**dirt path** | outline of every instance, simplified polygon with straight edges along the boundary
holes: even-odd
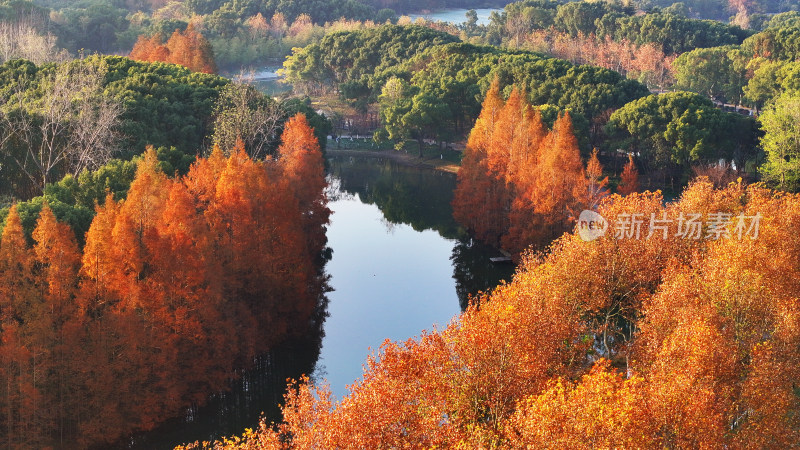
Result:
[[[326,155],[335,156],[341,155],[344,156],[354,156],[384,158],[388,158],[401,164],[413,167],[425,167],[452,173],[457,173],[459,169],[459,165],[449,161],[444,161],[438,158],[420,158],[415,154],[392,150],[363,150],[326,148]]]

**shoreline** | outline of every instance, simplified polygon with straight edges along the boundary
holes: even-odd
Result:
[[[449,173],[457,174],[459,170],[460,166],[450,161],[444,161],[437,158],[420,158],[415,154],[405,152],[396,150],[366,150],[326,148],[325,152],[326,156],[355,156],[379,158],[387,158],[407,166],[414,167],[429,168]]]

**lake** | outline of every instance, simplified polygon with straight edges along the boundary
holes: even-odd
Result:
[[[421,17],[430,21],[438,21],[449,22],[455,24],[460,24],[466,22],[466,13],[469,9],[448,9],[440,11],[424,14],[409,14],[409,16],[412,20]],[[491,8],[483,8],[479,9],[475,9],[478,17],[478,25],[488,25],[491,12],[496,11],[500,13],[503,9]]]
[[[281,67],[267,67],[254,74],[253,85],[260,91],[271,96],[278,96],[281,94],[289,92],[292,90],[292,86],[281,82],[281,77],[276,73]]]
[[[376,351],[385,339],[396,341],[418,336],[423,329],[443,328],[461,311],[467,299],[465,294],[495,286],[500,278],[510,278],[511,265],[494,265],[487,259],[494,255],[493,250],[468,241],[452,218],[450,203],[455,185],[455,175],[443,172],[405,167],[387,159],[352,157],[330,158],[331,208],[334,212],[327,235],[334,255],[327,268],[334,291],[328,294],[330,300],[318,372],[330,384],[333,394],[340,398],[346,393],[345,387],[362,375],[362,367],[371,350]],[[484,279],[476,285],[475,280],[462,275],[480,272]],[[465,253],[471,254],[472,258],[464,258]]]
[[[436,326],[444,327],[466,306],[469,295],[496,286],[500,279],[510,279],[514,266],[493,264],[488,260],[498,252],[469,239],[452,218],[450,205],[456,181],[454,174],[405,166],[386,158],[337,156],[328,158],[330,207],[333,212],[327,234],[332,256],[326,267],[333,290],[327,294],[329,317],[325,320],[321,348],[316,337],[310,336],[307,342],[290,342],[257,359],[255,367],[232,385],[231,391],[212,396],[207,407],[188,409],[183,416],[164,425],[156,431],[134,438],[132,448],[169,448],[180,443],[242,433],[245,427],[255,427],[262,411],[272,420],[279,420],[278,405],[285,389],[284,379],[311,373],[315,381],[328,383],[335,396],[340,398],[347,393],[346,387],[362,376],[362,367],[371,351],[376,351],[385,339],[404,341]]]

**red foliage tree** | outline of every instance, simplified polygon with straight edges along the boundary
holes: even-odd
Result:
[[[217,69],[214,59],[212,47],[202,34],[195,30],[193,24],[189,24],[184,31],[176,29],[167,41],[163,43],[163,37],[160,33],[149,37],[140,35],[129,55],[131,59],[150,62],[164,62],[183,65],[193,71],[207,73],[216,73]]]
[[[59,222],[45,203],[32,235],[35,246],[29,247],[15,206],[10,209],[0,242],[0,425],[7,447],[89,446],[110,443],[136,430],[147,430],[191,404],[202,404],[210,393],[223,389],[235,370],[253,362],[253,357],[294,333],[303,334],[312,326],[324,281],[316,264],[325,245],[324,228],[329,214],[324,193],[325,183],[320,146],[303,116],[296,116],[286,124],[280,160],[252,161],[239,144],[227,159],[218,148],[207,158],[199,158],[183,179],[171,179],[161,172],[155,151],[150,147],[141,159],[125,200],[115,201],[111,193],[97,209],[81,252],[69,227]]]
[[[629,155],[629,159],[625,166],[621,175],[621,180],[617,190],[620,195],[627,195],[636,192],[640,190],[638,174],[638,171],[635,165],[632,155]]]
[[[453,203],[454,217],[472,231],[479,239],[489,242],[498,242],[502,233],[501,225],[504,221],[502,207],[507,197],[504,184],[498,183],[489,171],[487,155],[496,123],[504,104],[500,94],[499,80],[495,79],[486,94],[481,112],[470,134],[458,176],[459,181],[455,190]]]
[[[499,83],[496,79],[486,97],[481,115],[471,133],[462,163],[453,203],[454,217],[472,231],[477,238],[494,245],[499,245],[517,255],[532,244],[542,244],[566,230],[579,205],[587,203],[587,184],[569,114],[565,113],[556,122],[553,130],[548,133],[538,111],[533,111],[522,92],[514,89],[505,104],[499,96]]]

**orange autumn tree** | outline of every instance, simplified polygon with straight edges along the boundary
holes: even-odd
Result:
[[[610,231],[592,242],[583,241],[576,233],[563,235],[544,258],[526,257],[514,280],[482,298],[446,328],[403,343],[387,343],[367,363],[363,377],[340,403],[333,401],[325,388],[303,383],[290,389],[284,409],[284,422],[248,433],[241,439],[216,444],[218,448],[415,447],[516,448],[544,447],[593,448],[751,448],[789,448],[800,438],[800,403],[797,399],[796,381],[800,375],[800,309],[796,303],[800,286],[800,240],[793,225],[800,219],[800,196],[735,183],[718,190],[706,179],[693,182],[675,202],[665,204],[659,192],[604,197],[598,211],[610,221]],[[671,233],[644,227],[639,238],[623,234],[627,217],[638,213],[672,223]],[[688,214],[699,214],[705,220],[700,239],[680,235],[678,228]],[[720,229],[708,224],[729,219]],[[761,217],[758,234],[752,226]],[[729,237],[710,238],[718,231]]]
[[[28,246],[17,209],[14,204],[9,211],[0,241],[0,316],[3,322],[24,319],[24,315],[32,310],[29,304],[34,286],[33,275],[34,256]]]
[[[621,175],[621,180],[617,190],[620,195],[627,195],[634,192],[638,192],[640,188],[639,184],[638,171],[634,162],[633,155],[628,155],[628,161],[625,166]]]
[[[508,231],[501,241],[502,246],[508,249],[523,249],[532,243],[540,242],[545,239],[542,232],[545,218],[536,214],[532,196],[537,180],[535,169],[540,160],[540,148],[547,135],[547,129],[543,122],[539,111],[528,107],[527,112],[523,120],[518,122],[519,131],[518,138],[512,143],[510,163],[506,179],[507,184],[513,187],[514,194],[508,215]]]
[[[500,94],[499,80],[495,79],[486,94],[481,112],[469,137],[458,176],[458,182],[453,201],[453,213],[456,220],[468,227],[478,239],[490,242],[496,242],[502,234],[503,213],[502,208],[506,200],[505,186],[492,177],[489,171],[487,155],[496,123],[504,104]]]
[[[4,436],[4,445],[10,448],[17,446],[35,446],[41,442],[36,436],[36,427],[42,424],[37,404],[41,404],[41,389],[36,383],[36,369],[34,355],[41,350],[26,328],[28,324],[38,327],[44,305],[41,298],[37,296],[34,274],[35,258],[26,240],[16,206],[11,206],[0,240],[0,315],[2,330],[0,346],[0,380],[5,388],[0,390],[0,423]]]
[[[73,358],[75,348],[80,345],[82,335],[78,319],[80,315],[75,299],[78,287],[78,271],[80,267],[80,251],[73,232],[67,224],[59,222],[46,202],[42,208],[32,236],[34,240],[33,251],[37,267],[37,285],[44,290],[42,311],[38,325],[32,324],[27,325],[39,347],[44,350],[39,356],[38,370],[47,370],[51,376],[41,378],[42,404],[47,410],[40,425],[42,429],[60,435],[74,424],[70,407],[73,402],[80,401],[79,396],[70,389],[81,370],[81,361]]]
[[[471,133],[466,147],[453,202],[454,218],[465,226],[479,239],[518,254],[532,244],[543,244],[567,230],[572,224],[577,211],[591,203],[588,192],[594,186],[596,198],[601,197],[596,185],[600,180],[589,181],[585,176],[569,112],[561,114],[549,133],[542,122],[540,113],[528,104],[525,93],[514,88],[505,103],[499,95],[499,81],[495,80],[486,95],[482,111]]]
[[[176,29],[167,41],[163,42],[163,36],[159,33],[149,37],[140,35],[129,55],[131,59],[150,62],[164,62],[183,65],[193,71],[207,73],[217,73],[217,68],[214,59],[212,47],[202,34],[195,30],[193,24],[189,24],[184,31]]]
[[[324,277],[319,267],[328,215],[322,156],[312,129],[301,114],[291,119],[285,127],[280,160],[253,161],[239,144],[226,158],[218,148],[207,158],[199,158],[184,178],[170,178],[162,172],[155,151],[149,147],[138,163],[137,172],[125,199],[117,200],[110,194],[98,206],[81,251],[69,226],[59,222],[47,204],[43,205],[29,246],[16,207],[11,207],[0,240],[0,424],[5,448],[34,448],[107,445],[135,431],[148,430],[190,405],[201,405],[210,394],[224,389],[233,376],[278,342],[319,326],[321,295],[325,292]]]
[[[280,158],[279,162],[283,179],[285,179],[299,204],[304,206],[302,213],[305,218],[304,229],[307,237],[308,249],[311,255],[317,255],[321,252],[327,241],[322,225],[327,224],[331,213],[327,206],[327,201],[325,195],[326,180],[321,148],[312,128],[303,114],[298,113],[286,122],[278,151]]]
[[[574,218],[575,211],[579,211],[579,205],[586,192],[586,181],[570,114],[566,112],[555,121],[553,128],[543,143],[538,164],[534,169],[535,173],[534,187],[531,197],[535,213],[544,216],[544,222],[550,236],[554,237],[567,229]]]
[[[649,407],[645,394],[646,383],[639,377],[626,378],[609,366],[608,361],[601,360],[577,383],[561,379],[554,381],[548,389],[538,396],[531,396],[521,403],[509,421],[505,438],[517,448],[645,448],[653,444],[648,438],[654,431],[649,420]]]
[[[584,207],[588,209],[595,209],[599,206],[600,202],[608,193],[608,176],[603,177],[603,167],[598,158],[598,151],[595,147],[592,152],[591,156],[587,164],[586,170],[587,184],[586,198],[584,202]]]
[[[142,35],[138,37],[129,55],[130,58],[135,60],[153,62],[158,61],[167,62],[169,55],[169,51],[164,44],[163,34],[157,33],[149,37]]]

